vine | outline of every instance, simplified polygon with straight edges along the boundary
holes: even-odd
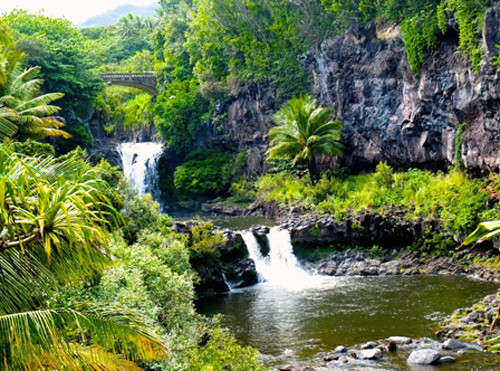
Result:
[[[422,10],[419,14],[414,17],[404,20],[401,24],[401,28],[406,49],[408,60],[411,68],[417,75],[426,57],[426,51],[431,51],[435,49],[437,45],[437,38],[435,32],[435,28],[438,22],[437,23],[436,13],[432,10],[428,11]]]
[[[446,32],[446,22],[448,19],[448,14],[453,14],[458,23],[459,29],[459,41],[458,50],[460,54],[471,62],[473,70],[477,72],[483,57],[483,53],[480,48],[478,37],[478,31],[482,27],[484,19],[484,14],[490,1],[488,0],[445,0],[437,9],[438,14],[437,17],[441,30]]]

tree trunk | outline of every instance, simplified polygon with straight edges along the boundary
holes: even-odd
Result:
[[[312,185],[315,185],[319,179],[317,167],[314,154],[313,156],[312,154],[311,158],[308,159],[308,168],[311,181]]]

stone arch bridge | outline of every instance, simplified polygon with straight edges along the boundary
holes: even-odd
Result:
[[[156,88],[157,82],[156,77],[153,73],[149,73],[112,73],[100,74],[99,77],[111,85],[118,85],[132,87],[144,90],[144,91],[154,97],[158,95],[158,92]]]

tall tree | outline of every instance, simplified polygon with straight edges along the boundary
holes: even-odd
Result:
[[[317,183],[319,176],[316,161],[316,154],[324,154],[332,156],[339,156],[343,154],[343,146],[340,142],[343,123],[337,120],[329,120],[334,110],[319,106],[314,98],[308,95],[301,95],[290,100],[273,116],[273,121],[277,126],[270,129],[269,134],[270,141],[269,150],[265,153],[269,159],[292,159],[292,166],[303,160],[307,160],[309,173],[312,184]]]

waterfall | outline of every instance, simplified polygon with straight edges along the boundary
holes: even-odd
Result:
[[[223,281],[226,285],[228,289],[228,292],[231,292],[233,290],[233,286],[232,285],[227,279],[226,275],[223,273],[222,272]]]
[[[117,148],[122,160],[123,171],[128,180],[137,188],[140,194],[151,193],[154,200],[160,200],[160,193],[158,185],[159,178],[157,168],[157,162],[163,151],[163,143],[148,142],[136,143],[130,142],[128,143],[121,143]]]
[[[297,287],[301,287],[311,282],[312,275],[302,269],[293,253],[293,248],[291,243],[289,231],[278,227],[272,227],[267,237],[269,242],[270,250],[269,255],[265,257],[261,253],[259,244],[252,232],[248,231],[240,232],[249,252],[250,258],[254,260],[256,268],[260,281],[274,285],[293,288]]]

